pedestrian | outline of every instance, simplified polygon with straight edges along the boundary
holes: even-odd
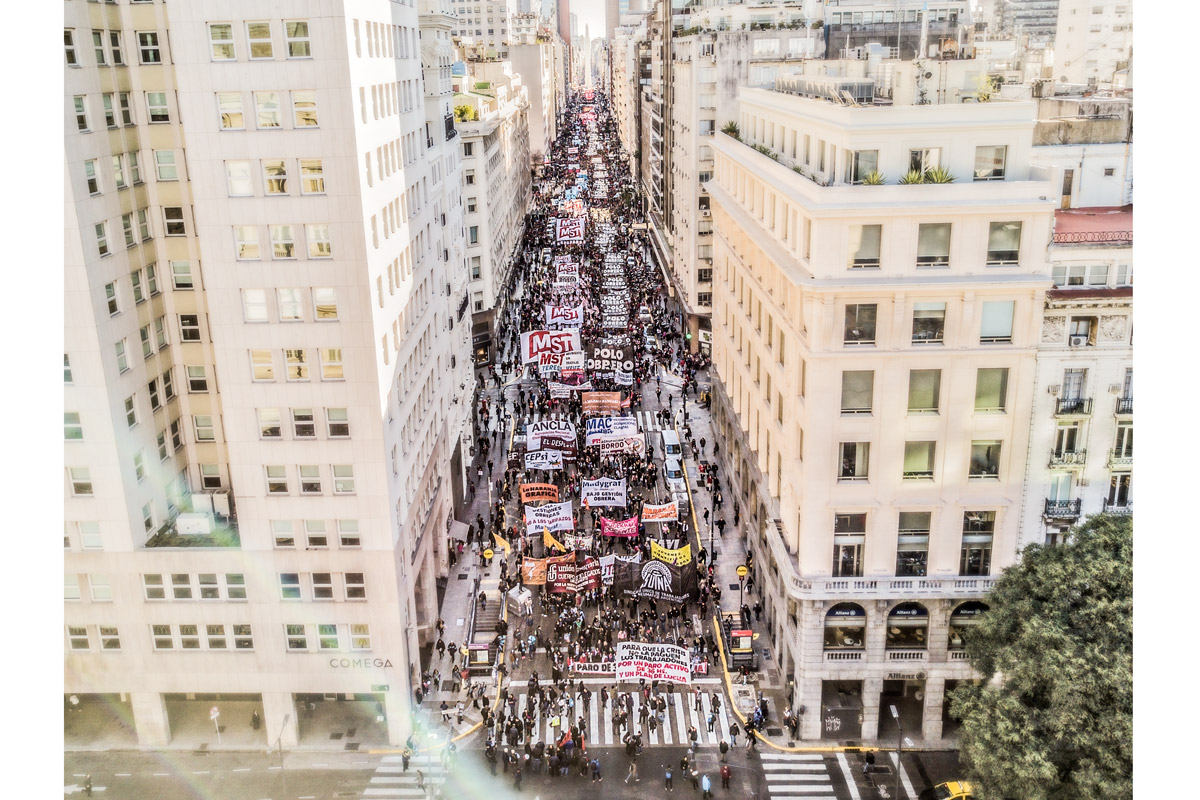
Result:
[[[665,769],[665,789],[669,791],[673,792],[673,775],[671,765],[667,765]]]
[[[722,788],[729,789],[730,787],[731,770],[728,764],[722,764],[720,770],[720,774],[722,781]]]
[[[703,800],[710,800],[712,796],[711,793],[711,782],[708,775],[704,774],[701,780],[701,787],[703,794]]]
[[[729,733],[733,748],[737,746],[737,738],[740,732],[739,724],[735,721],[730,724]]]
[[[418,769],[417,772],[417,788],[423,792],[424,792],[426,787],[425,782],[425,778],[424,774],[422,770]]]
[[[628,784],[631,778],[636,782],[640,782],[640,778],[638,776],[637,762],[636,757],[631,760],[628,773],[624,783]]]
[[[599,759],[594,758],[590,761],[591,773],[591,782],[602,782],[601,769]]]
[[[406,746],[402,753],[402,771],[407,772],[413,752],[411,748]]]
[[[729,743],[723,739],[722,739],[719,745],[720,757],[720,762],[725,762],[730,748]]]

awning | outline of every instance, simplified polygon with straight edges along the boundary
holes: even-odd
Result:
[[[448,534],[451,539],[456,539],[466,542],[469,526],[467,523],[463,523],[456,520],[451,520]]]

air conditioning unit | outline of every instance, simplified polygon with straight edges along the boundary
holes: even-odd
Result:
[[[182,513],[176,519],[176,530],[181,535],[207,535],[212,533],[214,529],[214,520],[210,514],[200,513]]]
[[[1088,342],[1088,336],[1071,336],[1069,342],[1070,346],[1075,347],[1086,346]]]
[[[1048,385],[1048,392],[1052,395],[1057,395],[1060,390],[1060,385]]]
[[[191,495],[191,504],[194,512],[200,514],[212,514],[214,510],[213,502],[211,494],[205,493],[198,493]]]
[[[1108,386],[1108,391],[1113,394],[1117,394],[1121,393],[1122,389],[1122,384],[1115,383]]]
[[[701,216],[704,217],[710,217],[711,213],[711,211],[707,209],[701,211]]]
[[[215,492],[211,494],[213,510],[216,513],[226,517],[230,516],[231,510],[230,503],[229,492]]]

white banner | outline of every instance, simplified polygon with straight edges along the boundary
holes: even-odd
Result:
[[[599,441],[599,455],[604,456],[624,453],[645,454],[645,442],[643,433],[633,436],[610,439],[606,438]]]
[[[557,325],[569,328],[578,328],[583,325],[584,309],[582,305],[575,307],[560,306],[551,304],[545,304],[545,318],[547,327]]]
[[[591,534],[581,534],[565,533],[562,538],[562,542],[568,551],[577,550],[588,550],[592,547],[593,537]]]
[[[538,450],[542,439],[548,437],[564,438],[573,440],[577,435],[575,425],[567,420],[553,419],[543,419],[528,424],[526,429],[527,447],[531,450]],[[533,446],[536,441],[537,446]]]
[[[585,421],[586,433],[585,445],[591,446],[597,444],[606,439],[620,439],[639,434],[637,419],[631,416],[619,416],[617,417],[595,417],[589,418]]]
[[[624,507],[627,503],[627,488],[625,479],[600,478],[595,480],[584,479],[582,483],[581,502],[590,507]]]
[[[614,573],[614,563],[618,560],[630,563],[641,563],[642,559],[642,555],[640,551],[631,556],[623,556],[609,555],[600,557],[601,567],[601,576],[603,585],[612,585]]]
[[[577,350],[581,350],[580,338],[578,330],[556,331],[549,331],[542,330],[521,333],[521,343],[522,363],[538,363],[542,353],[563,353]]]
[[[582,243],[584,238],[585,223],[586,217],[573,217],[569,218],[558,218],[555,220],[556,224],[556,241],[560,244]]]
[[[573,531],[575,527],[572,508],[572,504],[570,501],[556,504],[550,503],[537,507],[525,505],[524,510],[525,521],[531,533],[542,533],[544,528],[549,528],[550,532],[567,531]]]
[[[550,395],[552,399],[565,399],[571,396],[572,391],[589,391],[593,388],[590,381],[580,386],[574,386],[556,382],[549,382]]]
[[[616,374],[615,382],[620,385],[632,385],[634,381],[634,377],[632,372],[625,372],[618,370]]]
[[[563,469],[563,453],[558,450],[540,450],[525,452],[525,469],[528,470],[536,469],[547,470]]]
[[[634,642],[617,642],[617,655],[616,678],[617,682],[636,681],[643,678],[648,681],[665,680],[687,684],[691,678],[691,662],[686,648],[674,645]]]

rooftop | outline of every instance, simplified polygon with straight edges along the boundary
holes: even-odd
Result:
[[[1055,212],[1054,244],[1101,243],[1132,243],[1133,233],[1133,204],[1117,207],[1097,207],[1059,210]]]

